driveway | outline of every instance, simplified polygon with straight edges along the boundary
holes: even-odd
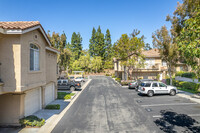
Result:
[[[110,77],[98,76],[93,76],[92,79],[93,79],[84,91],[66,113],[56,126],[52,132],[55,133],[59,132],[62,133],[64,132],[69,133],[88,133],[92,132],[101,133],[133,133],[137,132],[141,133],[168,132],[200,132],[200,126],[199,124],[200,120],[200,105],[183,98],[176,96],[161,95],[152,97],[143,96],[139,95],[134,89],[130,89],[121,87],[114,82]]]

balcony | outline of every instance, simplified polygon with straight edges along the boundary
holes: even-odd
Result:
[[[136,68],[132,69],[135,71],[141,70],[139,71],[159,71],[160,69],[160,65],[161,64],[157,63],[153,65],[147,65],[143,68]]]

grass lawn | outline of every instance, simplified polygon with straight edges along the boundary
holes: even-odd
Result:
[[[195,94],[200,93],[200,91],[193,90],[189,89],[184,89],[180,87],[177,87],[178,89],[184,91]]]

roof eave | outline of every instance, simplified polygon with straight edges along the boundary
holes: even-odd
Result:
[[[52,46],[51,43],[48,38],[46,33],[42,27],[41,25],[37,25],[35,26],[30,28],[24,29],[6,29],[0,28],[0,33],[5,34],[23,34],[34,30],[39,29],[43,35],[45,39],[49,45],[50,46]]]

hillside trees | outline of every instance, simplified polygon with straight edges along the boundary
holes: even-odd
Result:
[[[70,62],[69,62],[71,57],[71,53],[72,54],[69,48],[68,50],[66,47],[67,43],[66,39],[67,41],[67,38],[64,32],[60,35],[58,34],[60,33],[57,33],[53,32],[51,36],[50,33],[50,32],[49,30],[47,35],[52,44],[52,46],[60,51],[60,55],[58,55],[57,61],[59,65],[59,68],[60,72],[64,70],[66,70],[67,66],[69,66]]]

